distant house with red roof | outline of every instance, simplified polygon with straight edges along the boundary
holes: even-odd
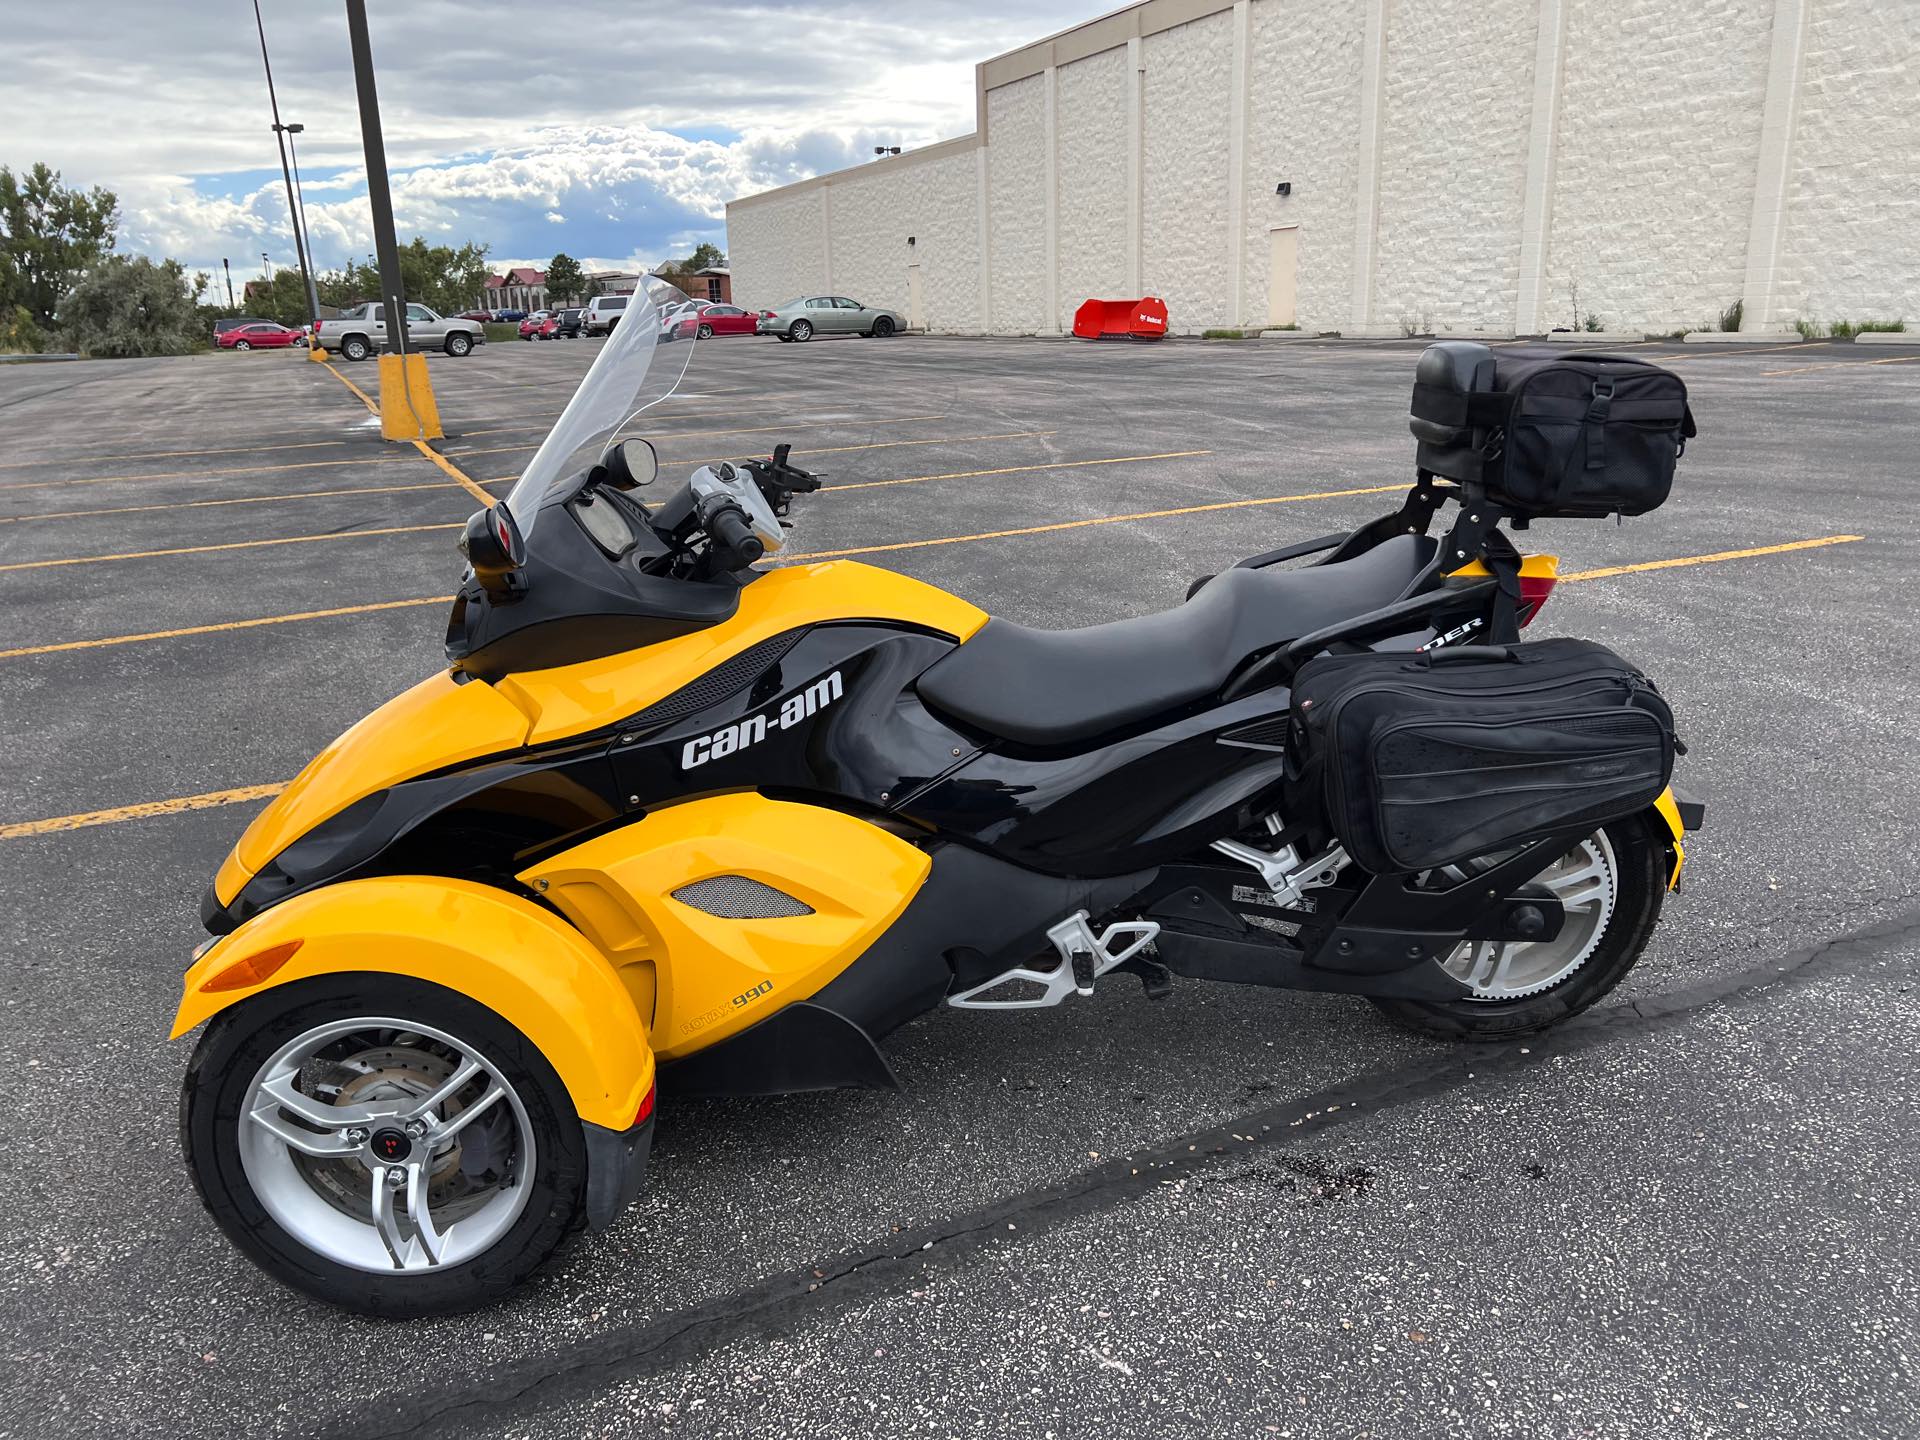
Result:
[[[492,310],[524,310],[530,312],[548,307],[545,271],[530,267],[515,267],[503,273],[490,276],[485,283],[483,306]]]

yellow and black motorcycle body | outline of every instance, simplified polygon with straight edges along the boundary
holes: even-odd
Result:
[[[187,973],[175,1034],[213,1021],[189,1077],[186,1125],[199,1188],[231,1235],[283,1278],[338,1303],[391,1314],[458,1308],[515,1283],[582,1219],[599,1228],[617,1216],[642,1182],[656,1096],[728,1096],[895,1084],[882,1038],[935,1005],[1006,1010],[1055,1003],[1128,973],[1159,997],[1181,976],[1366,995],[1402,1018],[1467,1036],[1533,1029],[1592,1002],[1633,962],[1681,865],[1682,813],[1671,794],[1604,840],[1617,874],[1592,994],[1486,994],[1472,966],[1481,949],[1548,939],[1565,918],[1539,878],[1585,836],[1538,836],[1447,889],[1359,871],[1317,818],[1282,814],[1291,670],[1332,645],[1428,646],[1525,622],[1551,589],[1555,561],[1515,554],[1485,499],[1423,475],[1398,511],[1358,530],[1255,557],[1208,579],[1172,611],[1074,632],[1028,631],[922,582],[852,561],[756,568],[791,500],[819,484],[785,458],[708,470],[660,507],[640,504],[633,442],[543,498],[536,526],[499,507],[476,515],[463,542],[470,565],[448,629],[448,665],[342,734],[252,822],[202,904],[213,939]],[[467,1259],[428,1218],[435,1186],[477,1189],[469,1172],[522,1188],[557,1154],[571,1169],[533,1203],[553,1213],[522,1263]],[[265,1058],[311,995],[326,1016],[372,1014],[392,1023],[346,1058],[351,1076],[316,1099],[299,1092],[308,1058]],[[345,1238],[300,1249],[305,1200],[257,1206],[289,1165],[351,1176],[320,1191],[336,1211],[383,1228],[370,1262]],[[524,1138],[512,1163],[452,1152],[510,1110]],[[470,1068],[508,1097],[462,1131],[455,1082]],[[223,1161],[234,1128],[265,1127],[287,1153]],[[497,1020],[487,1042],[437,1051],[419,1035],[466,1038]],[[1443,537],[1429,532],[1450,500],[1468,501]],[[223,1074],[238,1067],[262,1076],[253,1091]],[[498,1222],[501,1246],[534,1221]]]

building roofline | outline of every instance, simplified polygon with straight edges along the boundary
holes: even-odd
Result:
[[[1130,39],[1143,38],[1234,8],[1235,0],[1140,0],[975,65],[976,130],[971,134],[730,200],[728,210],[792,196],[833,183],[979,148],[988,142],[987,94],[991,91],[1069,63],[1124,46]]]

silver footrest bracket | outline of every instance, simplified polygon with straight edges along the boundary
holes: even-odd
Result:
[[[957,1008],[996,1009],[1042,1008],[1059,1004],[1069,993],[1092,994],[1095,979],[1142,952],[1153,943],[1161,928],[1156,921],[1119,921],[1096,934],[1089,923],[1088,911],[1081,910],[1054,925],[1046,933],[1060,960],[1049,971],[1018,966],[975,987],[948,997],[947,1003]],[[1016,999],[996,1000],[978,998],[1016,980],[1041,987],[1041,994]]]

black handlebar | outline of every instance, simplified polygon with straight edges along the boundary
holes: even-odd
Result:
[[[730,571],[742,569],[760,559],[765,552],[765,544],[755,535],[740,506],[730,502],[717,507],[704,517],[703,522],[716,563],[720,568]]]

